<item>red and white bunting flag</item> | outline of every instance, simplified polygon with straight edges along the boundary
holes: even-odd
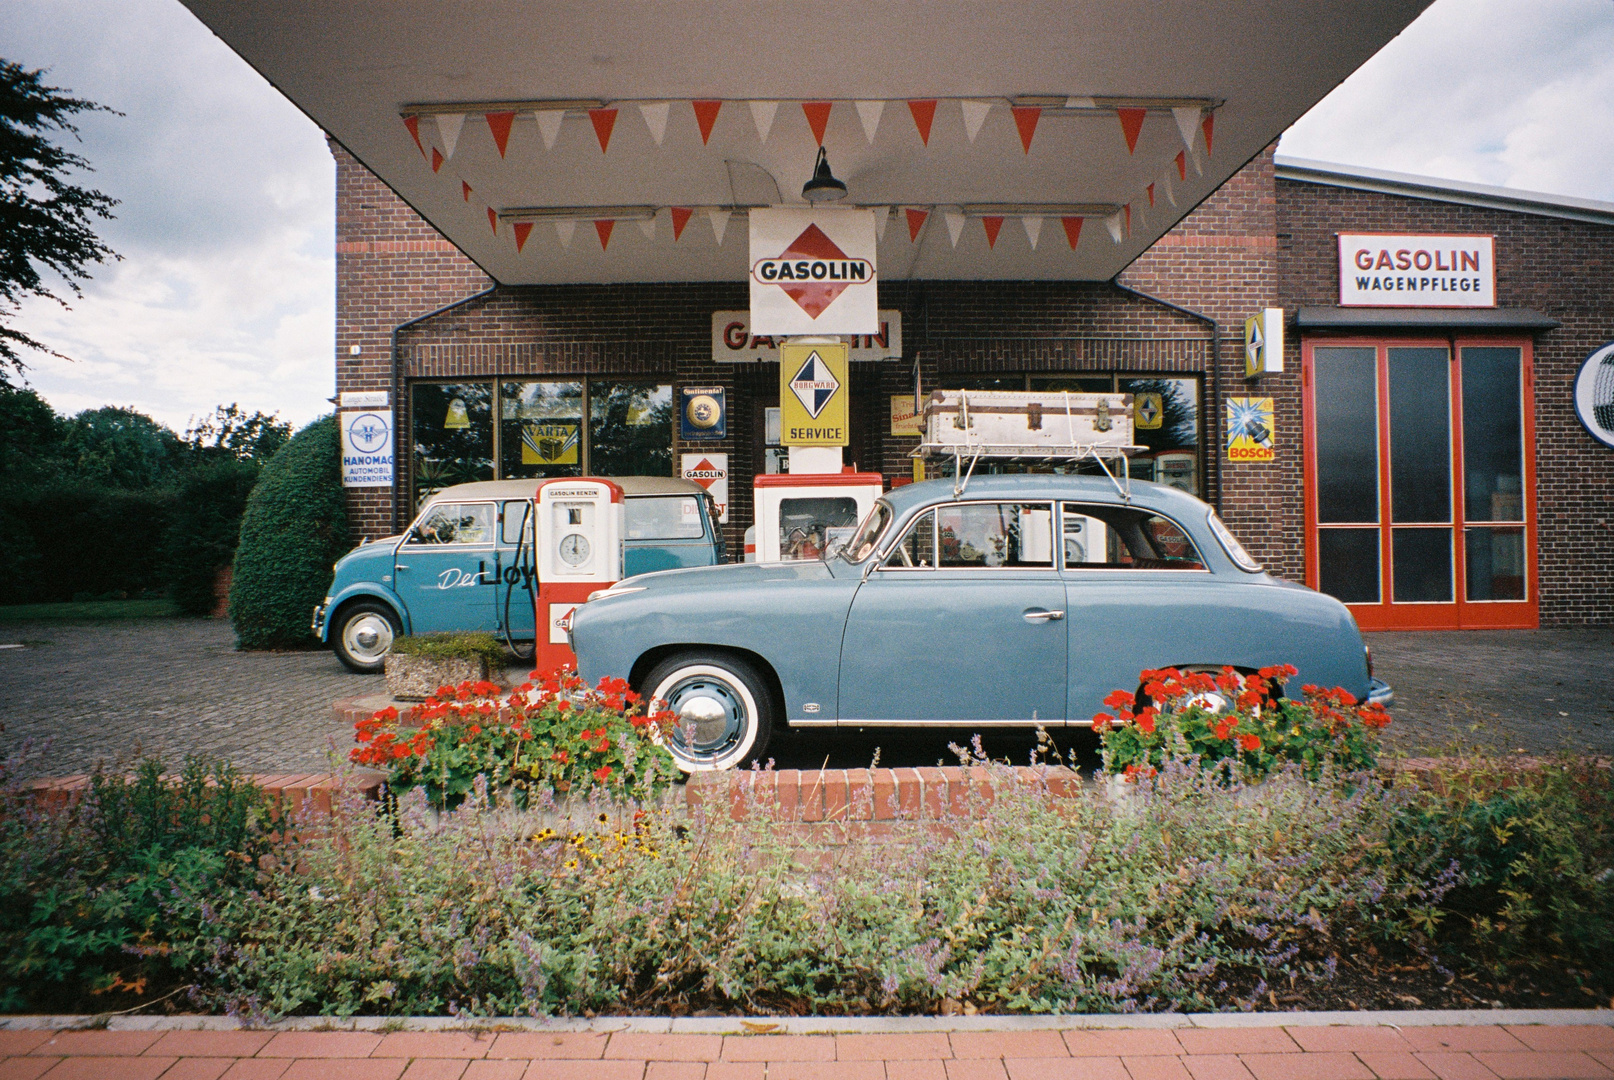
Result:
[[[445,159],[442,153],[434,146],[431,151],[431,168],[434,173],[439,172]]]
[[[496,211],[492,207],[488,207],[486,210],[491,229],[496,236],[498,228],[498,219]]]
[[[675,242],[679,240],[684,229],[693,213],[693,209],[684,207],[670,207],[670,214]]]
[[[1205,140],[1207,155],[1212,152],[1213,144],[1214,113],[1206,112],[1201,124]]]
[[[882,116],[885,103],[883,100],[863,100],[854,103],[864,130],[869,144],[873,143]]]
[[[938,101],[932,98],[923,100],[909,100],[907,104],[923,144],[928,147],[928,141]]]
[[[945,211],[944,216],[952,245],[955,249],[962,233],[966,219],[962,212]]]
[[[557,219],[554,223],[559,241],[564,249],[568,249],[575,231],[576,221],[569,219]]]
[[[654,144],[659,147],[663,142],[670,110],[670,104],[666,102],[640,103],[639,108],[653,139]]]
[[[1120,243],[1123,237],[1122,215],[1119,211],[1105,218],[1105,225],[1107,230],[1116,244]]]
[[[991,102],[974,101],[966,100],[961,103],[962,113],[965,130],[969,142],[974,142],[992,106]]]
[[[1029,149],[1040,118],[1041,107],[1012,107],[1012,111],[1025,153],[1029,154]]]
[[[929,215],[929,210],[913,208],[906,208],[905,212],[910,236],[910,242],[917,242],[920,231],[922,230]]]
[[[564,110],[539,110],[534,113],[543,141],[546,150],[552,149],[556,142],[564,115]]]
[[[1189,149],[1193,147],[1199,124],[1201,110],[1197,107],[1173,107],[1172,113],[1185,147]]]
[[[722,105],[722,100],[698,100],[692,102],[693,109],[704,145],[708,144],[716,120]]]
[[[414,115],[407,115],[402,118],[405,125],[421,154],[424,159],[427,155],[419,133],[419,117]]]
[[[589,115],[603,154],[607,151],[618,113],[615,108],[589,109]]]
[[[1125,232],[1128,237],[1132,230],[1132,208],[1130,203],[1123,207],[1125,218]]]
[[[445,156],[451,158],[454,154],[465,117],[465,114],[439,114],[435,117]]]
[[[833,103],[826,101],[803,102],[801,107],[816,140],[818,145],[823,145],[827,123]]]
[[[1163,175],[1160,182],[1163,186],[1166,197],[1169,204],[1175,208],[1176,204],[1173,185],[1170,179],[1170,170],[1168,169]]]
[[[611,219],[593,221],[601,245],[602,251],[607,249],[614,229],[615,221]]]
[[[1180,179],[1186,182],[1186,151],[1179,151],[1175,157],[1175,161]]]
[[[1142,125],[1146,115],[1146,110],[1141,108],[1120,108],[1116,110],[1124,138],[1130,154],[1134,152],[1140,135]]]
[[[532,222],[522,222],[513,223],[513,232],[517,253],[520,254],[534,226]]]
[[[657,226],[657,217],[650,217],[638,220],[637,224],[640,232],[648,240],[654,238]]]
[[[732,212],[726,209],[714,208],[707,211],[709,219],[712,226],[716,242],[720,247],[723,243],[727,227]]]
[[[750,101],[749,106],[760,141],[766,144],[778,107],[778,102],[772,101]]]
[[[473,190],[467,181],[462,180],[462,199],[468,204]]]
[[[516,114],[512,112],[491,112],[484,115],[501,158],[505,156],[513,121]]]
[[[995,249],[995,244],[1004,221],[1004,216],[982,216],[983,227],[989,243],[989,249]]]
[[[1080,237],[1084,219],[1079,216],[1065,216],[1060,219],[1070,248],[1075,249]]]
[[[1151,209],[1155,204],[1155,183],[1149,183],[1146,188],[1148,203]]]
[[[1044,219],[1039,216],[1022,216],[1021,221],[1031,247],[1034,251],[1037,247]]]
[[[877,243],[882,242],[884,233],[895,208],[891,207],[875,207],[874,212],[875,229]]]

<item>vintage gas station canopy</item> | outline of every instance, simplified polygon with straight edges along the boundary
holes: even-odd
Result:
[[[836,205],[877,207],[880,279],[1110,279],[1412,20],[1429,0],[1386,0],[1343,8],[1324,0],[1137,3],[1031,0],[582,0],[566,3],[268,0],[183,0],[210,28],[501,284],[743,280],[749,267],[744,214],[750,206],[801,205],[820,147],[848,194]]]

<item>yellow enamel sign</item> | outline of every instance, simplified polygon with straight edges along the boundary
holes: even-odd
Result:
[[[1274,432],[1274,399],[1270,397],[1232,397],[1227,399],[1227,457],[1230,462],[1271,462],[1275,460]]]
[[[579,463],[580,427],[579,423],[533,422],[524,423],[521,431],[522,447],[521,455],[522,463],[530,465],[575,464]]]
[[[848,347],[845,343],[809,344],[790,342],[780,347],[781,444],[785,446],[810,446],[839,447],[849,445],[848,404]]]

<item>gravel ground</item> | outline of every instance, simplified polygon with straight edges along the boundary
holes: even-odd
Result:
[[[351,731],[332,717],[332,703],[339,698],[385,693],[382,677],[351,675],[329,652],[249,653],[235,652],[229,624],[213,620],[161,619],[86,624],[0,623],[0,644],[24,644],[21,649],[0,649],[0,741],[9,753],[30,742],[36,750],[48,739],[49,751],[32,759],[27,771],[38,776],[84,772],[98,762],[145,750],[176,760],[188,751],[223,756],[251,773],[326,771],[332,748],[346,753]],[[1378,671],[1398,692],[1390,744],[1408,752],[1442,750],[1463,742],[1537,753],[1566,749],[1614,754],[1614,629],[1387,633],[1370,635]],[[878,747],[883,766],[928,765],[952,757],[947,743],[967,741],[969,730],[918,733],[890,731],[792,733],[775,744],[779,767],[867,766]],[[1025,734],[999,734],[985,740],[988,753],[1023,761],[1033,742]],[[1072,732],[1059,738],[1084,765],[1094,762],[1094,739],[1088,732]]]

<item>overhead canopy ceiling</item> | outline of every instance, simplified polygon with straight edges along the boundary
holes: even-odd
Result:
[[[449,5],[425,0],[182,0],[200,19],[500,283],[743,280],[749,267],[745,207],[800,204],[820,140],[849,194],[841,205],[878,206],[885,224],[878,252],[881,279],[1109,279],[1403,28],[1430,0],[1382,0],[1343,7],[1328,0],[1104,2],[1100,0],[593,0],[547,3],[488,0]]]

